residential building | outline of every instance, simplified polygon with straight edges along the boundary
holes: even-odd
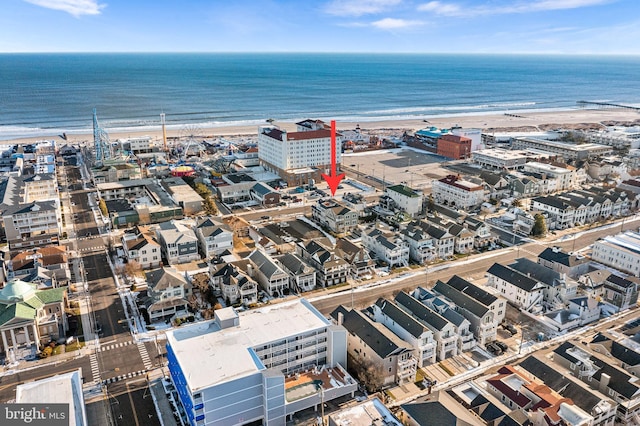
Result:
[[[487,423],[476,413],[465,408],[455,397],[444,391],[439,391],[434,393],[425,401],[402,404],[399,416],[403,421],[403,424],[410,426],[439,426],[443,425],[462,426],[485,426]],[[511,423],[505,422],[504,425],[518,425],[518,423]]]
[[[469,158],[471,151],[472,140],[467,137],[450,134],[444,134],[437,141],[437,154],[452,159],[457,160]]]
[[[90,423],[88,423],[82,386],[84,381],[81,368],[76,370],[19,384],[15,390],[15,403],[30,406],[34,404],[62,404],[67,405],[68,410],[64,419],[60,418],[69,426],[86,426]],[[56,422],[56,418],[48,417],[45,422]],[[32,421],[39,422],[37,417],[30,421],[20,420],[20,422],[29,423]],[[56,414],[56,410],[52,408],[47,414],[51,415]],[[7,419],[10,422],[14,421]]]
[[[581,144],[577,144],[526,137],[517,137],[512,140],[512,149],[533,149],[560,155],[566,160],[583,160],[611,154],[613,149],[609,146],[590,143]]]
[[[167,332],[167,356],[170,375],[178,394],[179,402],[185,410],[190,425],[225,425],[256,422],[272,425],[284,425],[297,412],[332,400],[355,392],[358,383],[346,372],[347,333],[343,327],[331,324],[305,298],[237,314],[231,307],[216,310],[214,320],[183,327]]]
[[[312,206],[312,217],[315,222],[335,233],[340,234],[349,232],[356,228],[358,224],[358,214],[354,211],[331,198],[329,199],[322,199]]]
[[[460,176],[450,175],[438,180],[434,180],[432,186],[432,193],[436,203],[461,209],[471,209],[480,206],[485,200],[484,187],[480,185],[461,179]]]
[[[531,156],[525,151],[513,150],[509,150],[498,148],[491,148],[489,149],[484,149],[472,152],[471,156],[472,162],[486,169],[495,170],[520,170]]]
[[[540,310],[544,297],[544,290],[546,285],[514,269],[509,266],[505,266],[498,263],[494,263],[487,272],[488,280],[486,284],[497,289],[500,295],[513,303],[520,308],[527,311],[536,312]]]
[[[603,300],[616,307],[617,310],[620,311],[635,307],[636,307],[638,300],[638,278],[624,278],[614,274],[610,274],[604,282]]]
[[[134,228],[130,231],[126,231],[123,235],[122,240],[122,245],[126,258],[130,261],[135,261],[144,269],[156,268],[162,265],[162,249],[153,232],[148,227],[139,225]]]
[[[331,313],[331,317],[339,326],[343,326],[347,331],[347,351],[354,363],[351,367],[357,371],[372,368],[375,372],[374,383],[366,383],[371,387],[376,389],[385,388],[396,384],[400,385],[415,382],[415,378],[417,361],[412,347],[383,325],[377,323],[356,309],[350,309],[340,306]]]
[[[543,284],[543,301],[546,307],[551,309],[564,307],[568,301],[576,296],[578,284],[576,281],[569,278],[564,274],[559,273],[549,268],[525,258],[519,258],[509,265],[509,267]]]
[[[577,377],[593,389],[597,390],[609,398],[613,399],[618,404],[616,412],[616,424],[631,425],[637,424],[637,419],[640,414],[640,386],[637,382],[637,378],[611,363],[609,359],[588,350],[586,346],[577,346],[572,342],[565,342],[553,351],[553,361]]]
[[[524,165],[524,172],[537,173],[545,176],[546,179],[554,179],[555,183],[554,187],[547,192],[565,191],[573,188],[577,186],[576,169],[570,166],[560,167],[556,165],[538,162],[529,162]]]
[[[398,236],[383,233],[378,229],[374,229],[370,231],[362,233],[362,243],[365,248],[375,254],[377,260],[385,263],[390,267],[408,266],[409,260],[409,245],[403,239]]]
[[[7,264],[7,269],[4,273],[8,279],[15,278],[19,278],[24,281],[33,282],[33,277],[39,274],[41,268],[51,273],[52,282],[52,286],[55,287],[66,284],[71,278],[68,260],[67,246],[47,246],[39,248],[21,251],[12,256]]]
[[[276,191],[270,186],[265,183],[261,182],[257,182],[250,190],[249,192],[252,198],[263,206],[268,207],[272,207],[276,205],[280,202],[280,194]]]
[[[395,304],[406,312],[410,314],[432,331],[436,344],[436,359],[439,361],[458,354],[458,345],[459,337],[456,331],[456,327],[453,323],[418,300],[403,291],[401,291],[394,299]]]
[[[506,311],[506,300],[492,295],[456,275],[455,275],[446,283],[438,280],[433,288],[434,291],[455,303],[455,310],[470,322],[470,329],[479,345],[484,346],[485,344],[496,340],[498,327],[505,317]]]
[[[298,132],[288,132],[273,126],[263,126],[258,129],[258,154],[262,165],[268,170],[277,173],[290,186],[305,184],[311,179],[319,180],[321,172],[326,174],[331,165],[331,132],[327,125],[321,121],[306,120],[298,124]],[[341,152],[339,148],[336,152],[336,163],[341,164]],[[342,138],[339,132],[336,136],[336,146],[341,146]]]
[[[604,426],[613,426],[615,422],[617,403],[609,397],[595,389],[591,389],[569,370],[563,371],[559,365],[555,364],[547,358],[539,359],[535,354],[523,360],[516,368],[519,372],[528,378],[540,380],[544,385],[564,398],[568,398],[579,408],[592,417],[584,419],[580,416],[574,417],[578,422],[583,421],[583,425]],[[565,417],[566,421],[570,419]],[[567,424],[576,424],[572,422]]]
[[[608,236],[595,242],[592,247],[592,260],[633,275],[637,277],[640,276],[640,233],[632,231],[626,231],[616,235]]]
[[[185,277],[174,268],[163,267],[145,273],[147,285],[147,297],[144,301],[151,322],[156,322],[168,319],[174,316],[187,315],[188,298],[192,293],[192,287],[191,283],[187,281]]]
[[[573,253],[573,254],[565,252],[560,247],[548,247],[538,255],[538,263],[559,273],[564,274],[571,278],[576,279],[589,271],[589,260],[583,256]]]
[[[257,303],[258,299],[258,283],[251,277],[248,274],[253,272],[253,267],[247,259],[230,263],[211,264],[209,273],[211,286],[216,294],[220,295],[228,306],[238,303],[246,305]]]
[[[336,242],[334,250],[336,255],[346,261],[350,266],[350,273],[353,278],[357,278],[374,275],[375,261],[370,256],[368,251],[364,248],[344,238],[338,238]]]
[[[0,340],[1,344],[0,353],[4,353],[7,360],[11,362],[34,356],[40,345],[46,344],[61,337],[65,337],[68,326],[65,310],[68,306],[66,287],[38,290],[36,284],[26,282],[14,278],[5,284],[0,291]]]
[[[276,258],[285,271],[290,275],[290,288],[300,293],[313,290],[316,286],[316,270],[301,259],[298,255],[292,253],[288,253]]]
[[[94,184],[113,183],[128,180],[138,180],[142,178],[141,169],[140,165],[134,162],[129,162],[123,159],[120,158],[116,159],[104,160],[102,165],[92,168],[91,173]]]
[[[198,249],[198,240],[193,230],[178,222],[172,221],[159,224],[156,233],[158,240],[161,244],[162,252],[169,264],[174,264],[187,263],[192,261],[201,259]]]
[[[200,251],[204,258],[207,259],[233,249],[233,233],[227,224],[212,217],[197,218],[194,230],[199,242]]]
[[[263,290],[267,292],[272,297],[280,297],[288,294],[290,287],[290,277],[279,265],[275,260],[265,253],[256,249],[247,257],[251,262],[251,268],[248,275],[259,283]]]
[[[381,297],[372,308],[375,321],[384,325],[404,341],[408,343],[413,347],[417,363],[417,367],[422,367],[436,362],[436,349],[437,345],[433,333],[430,329],[404,310],[400,309],[396,304]]]
[[[313,240],[305,244],[301,242],[297,245],[296,250],[297,254],[301,256],[304,260],[316,269],[317,273],[316,279],[318,284],[322,287],[326,287],[339,284],[346,282],[349,275],[350,264],[339,256],[332,250]]]
[[[446,230],[427,221],[422,220],[410,222],[400,233],[401,237],[408,243],[410,251],[410,256],[416,261],[420,263],[428,262],[437,259],[447,259],[453,256],[455,245],[455,237]]]
[[[401,210],[413,217],[420,215],[422,213],[424,197],[423,193],[415,190],[405,185],[401,184],[387,187],[385,191],[385,195],[392,199]]]

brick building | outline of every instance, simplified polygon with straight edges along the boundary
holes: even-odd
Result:
[[[472,144],[472,139],[467,137],[450,134],[443,134],[437,141],[437,154],[448,158],[457,159],[462,159],[467,158],[470,156]]]

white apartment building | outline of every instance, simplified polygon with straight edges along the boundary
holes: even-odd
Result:
[[[514,150],[509,150],[498,148],[492,148],[490,149],[484,149],[472,152],[471,156],[472,162],[486,169],[501,170],[517,170],[522,168],[525,164],[530,155],[524,151]]]
[[[374,252],[378,260],[386,262],[389,267],[403,266],[407,266],[409,262],[409,253],[410,251],[408,243],[397,236],[384,235],[379,229],[375,229],[370,232],[366,232],[362,234],[362,244],[369,250]]]
[[[544,298],[544,292],[546,285],[508,266],[505,266],[495,262],[486,273],[488,278],[487,285],[488,285],[498,290],[500,295],[513,303],[520,308],[527,311],[538,311]]]
[[[543,175],[548,179],[552,179],[555,181],[553,187],[549,188],[549,192],[562,191],[574,188],[577,184],[577,177],[576,170],[571,168],[564,168],[549,164],[537,162],[529,162],[524,165],[524,171],[527,172],[538,173]]]
[[[418,367],[422,367],[436,362],[436,350],[437,344],[434,338],[433,332],[426,326],[392,302],[382,298],[372,307],[375,321],[384,325],[392,331],[403,340],[408,343],[414,348]]]
[[[612,236],[608,236],[595,242],[592,251],[592,260],[633,275],[637,277],[640,276],[640,233],[631,231],[626,232]]]
[[[133,137],[129,138],[119,139],[116,142],[120,143],[124,150],[128,150],[135,154],[142,153],[147,153],[151,152],[151,144],[152,138],[149,136],[141,136],[139,137]]]
[[[232,425],[259,422],[270,425],[284,425],[297,412],[320,404],[355,392],[358,383],[346,372],[347,333],[343,326],[331,325],[305,298],[237,314],[233,308],[216,309],[214,320],[194,324],[167,332],[167,354],[169,371],[190,425]]]
[[[445,205],[461,209],[467,209],[480,206],[485,200],[484,188],[480,185],[462,179],[458,176],[450,175],[439,180],[434,180],[432,186],[432,193],[436,203]]]
[[[605,145],[600,145],[592,143],[578,144],[567,143],[558,141],[553,141],[535,138],[523,137],[517,137],[512,140],[512,148],[517,149],[533,149],[560,155],[566,160],[579,160],[592,158],[604,155],[608,155],[612,153],[612,148]]]
[[[386,188],[385,194],[395,202],[403,211],[412,216],[416,216],[420,214],[422,210],[424,195],[420,192],[416,191],[405,185],[394,185]]]
[[[273,126],[260,127],[258,134],[258,153],[260,162],[265,168],[278,174],[292,185],[306,183],[306,179],[302,183],[298,180],[311,177],[319,178],[319,173],[313,169],[317,169],[322,173],[328,173],[331,162],[331,130],[321,121],[307,120],[298,124],[298,132],[288,132]],[[342,139],[341,134],[336,134],[336,163],[341,164],[341,147]]]

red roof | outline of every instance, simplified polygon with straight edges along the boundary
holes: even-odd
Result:
[[[322,129],[320,130],[307,131],[299,132],[295,132],[287,133],[287,140],[303,140],[325,138],[331,138],[331,131],[326,129]]]

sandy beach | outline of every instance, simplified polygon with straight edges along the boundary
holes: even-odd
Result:
[[[451,116],[437,116],[429,117],[423,120],[394,120],[363,122],[336,122],[339,130],[354,129],[358,124],[362,130],[382,130],[413,131],[423,128],[433,126],[441,128],[449,128],[455,126],[466,128],[476,128],[488,131],[498,132],[519,131],[540,131],[561,128],[603,128],[607,125],[617,124],[624,125],[640,125],[640,112],[632,110],[618,109],[578,109],[567,111],[514,112],[510,114],[465,115]],[[229,136],[255,136],[257,132],[257,125],[248,126],[224,126],[213,128],[203,128],[199,130],[203,138],[211,138]],[[139,132],[113,133],[106,128],[111,140],[148,135],[158,142],[163,138],[160,126],[156,130],[152,131],[147,130]],[[46,137],[36,137],[15,139],[0,142],[2,144],[29,143],[37,141],[54,139],[61,140],[56,133]],[[68,143],[78,143],[91,140],[93,134],[68,134]],[[277,126],[288,131],[295,131],[295,122],[273,122]],[[179,137],[180,130],[167,129],[167,137]],[[316,117],[327,121],[331,118]]]

